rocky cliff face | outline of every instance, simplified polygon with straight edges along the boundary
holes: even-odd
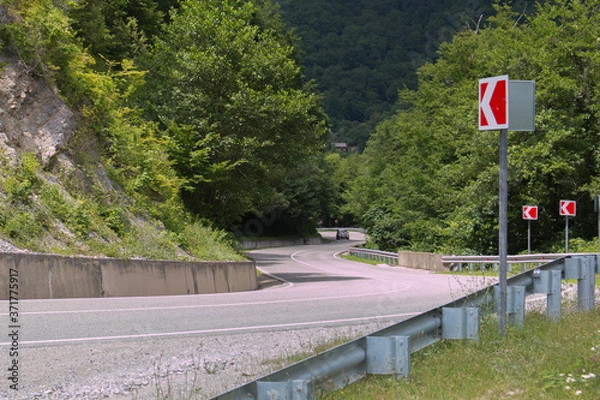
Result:
[[[3,66],[0,72],[0,150],[14,164],[19,153],[25,151],[36,153],[43,167],[47,166],[51,160],[68,142],[73,135],[76,125],[75,115],[48,85],[42,80],[31,75],[23,63],[4,55],[0,55],[0,61]]]

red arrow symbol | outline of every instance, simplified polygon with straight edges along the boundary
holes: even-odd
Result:
[[[508,75],[481,79],[479,81],[479,130],[508,129]]]
[[[506,124],[507,120],[507,114],[506,110],[507,104],[506,100],[507,88],[507,80],[501,80],[497,81],[489,103],[497,125],[502,125]]]
[[[523,219],[526,220],[537,220],[538,218],[538,207],[536,206],[523,206]]]
[[[575,216],[576,214],[576,202],[571,200],[561,200],[560,203],[560,215],[563,216]]]

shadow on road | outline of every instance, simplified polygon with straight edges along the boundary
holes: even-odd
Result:
[[[365,279],[361,277],[334,275],[312,273],[279,273],[274,274],[279,278],[289,282],[296,283],[321,282],[325,282],[360,280]]]
[[[250,258],[258,263],[260,262],[260,266],[265,266],[281,264],[289,260],[289,256],[285,255],[281,255],[263,254],[256,253],[254,254],[249,254]]]

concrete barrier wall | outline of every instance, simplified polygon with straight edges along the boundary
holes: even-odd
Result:
[[[447,271],[447,269],[442,262],[442,255],[433,253],[418,252],[402,251],[398,251],[398,265],[404,267],[429,270],[434,271]]]
[[[9,294],[10,276],[18,273],[18,299],[82,298],[105,297],[175,295],[217,293],[254,290],[258,288],[255,262],[183,262],[111,259],[105,258],[73,257],[28,253],[0,253],[0,300],[8,300]]]
[[[244,240],[239,242],[241,247],[246,250],[262,248],[279,247],[293,246],[304,245],[318,245],[324,243],[320,237],[312,237],[310,238],[286,239],[272,239],[274,240],[266,239],[248,240]]]

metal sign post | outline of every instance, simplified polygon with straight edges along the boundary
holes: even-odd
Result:
[[[525,131],[534,131],[535,101],[535,81],[510,81],[508,75],[479,79],[479,130],[500,130],[500,145],[499,156],[500,162],[499,185],[499,256],[500,272],[499,277],[498,308],[499,330],[501,336],[505,336],[505,329],[507,317],[507,258],[508,236],[508,130]]]
[[[528,254],[531,254],[531,220],[528,220],[528,242],[527,240],[528,246]]]
[[[561,216],[565,216],[565,253],[569,253],[569,217],[573,217],[576,216],[576,202],[572,200],[560,200],[559,213]]]
[[[507,279],[507,256],[508,234],[508,130],[503,128],[500,132],[500,142],[499,161],[500,165],[499,180],[499,262],[500,266],[499,283],[499,305],[498,309],[499,317],[499,331],[503,337],[505,333],[505,329],[507,312],[507,301],[506,297]]]
[[[565,216],[565,253],[569,253],[569,216]]]

